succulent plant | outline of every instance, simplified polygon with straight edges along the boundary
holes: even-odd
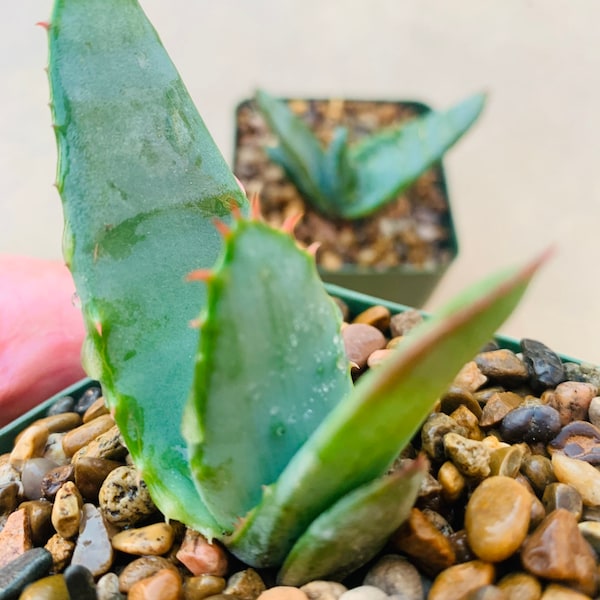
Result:
[[[448,149],[470,128],[482,111],[485,100],[484,94],[476,94],[445,111],[430,111],[399,126],[385,128],[352,144],[348,143],[348,130],[344,127],[336,128],[329,146],[325,149],[305,122],[293,113],[285,102],[260,89],[255,96],[256,103],[278,141],[278,145],[266,148],[269,159],[280,165],[306,201],[316,210],[329,217],[345,219],[355,219],[368,216],[392,201],[434,163],[440,160]]]
[[[99,381],[134,461],[161,512],[212,538],[218,538],[249,565],[280,567],[280,581],[294,585],[311,578],[345,575],[372,557],[409,513],[426,466],[421,458],[392,473],[387,471],[460,367],[487,341],[521,296],[539,261],[503,274],[466,293],[409,337],[385,363],[353,383],[341,336],[341,315],[319,279],[312,253],[298,247],[290,234],[293,222],[280,231],[265,225],[248,203],[212,141],[150,23],[135,0],[56,0],[49,31],[52,108],[59,153],[58,184],[65,212],[65,256],[80,296],[87,334],[83,357],[87,372]],[[199,329],[190,325],[200,311]]]

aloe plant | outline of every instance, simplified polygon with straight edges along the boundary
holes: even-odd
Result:
[[[416,497],[426,465],[422,458],[391,474],[388,469],[464,362],[470,359],[516,305],[539,261],[500,275],[460,297],[403,343],[388,361],[353,384],[342,343],[340,314],[320,281],[312,253],[298,247],[290,234],[294,223],[276,231],[263,222],[247,202],[205,128],[151,25],[135,0],[56,0],[49,30],[52,107],[59,154],[58,183],[66,221],[65,254],[81,300],[87,333],[83,362],[89,374],[99,380],[134,461],[162,513],[222,542],[249,565],[279,567],[280,581],[294,585],[315,577],[343,576],[371,558],[406,517]],[[200,311],[199,329],[190,325]]]
[[[368,216],[392,201],[434,163],[440,160],[448,149],[470,128],[482,111],[485,100],[484,94],[476,94],[445,111],[431,111],[399,126],[383,129],[352,144],[348,144],[348,129],[337,127],[330,144],[325,150],[305,122],[295,115],[285,102],[275,98],[263,90],[258,90],[255,98],[257,105],[279,142],[277,146],[265,148],[271,160],[280,165],[308,203],[316,210],[329,217],[348,219],[355,219]]]

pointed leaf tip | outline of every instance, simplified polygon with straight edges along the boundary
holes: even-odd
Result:
[[[212,269],[197,269],[187,274],[185,278],[186,281],[200,281],[205,282],[209,280],[213,274]]]
[[[51,26],[50,22],[46,21],[38,21],[40,22],[36,22],[35,25],[44,28],[48,32]]]
[[[321,246],[321,242],[313,242],[313,243],[309,245],[305,250],[315,258],[318,251]]]
[[[229,226],[224,222],[218,218],[214,218],[216,219],[213,219],[213,223],[218,232],[220,233],[222,237],[226,237],[230,234],[231,230]]]
[[[294,231],[296,226],[303,216],[302,211],[292,215],[286,218],[282,225],[280,229],[287,234],[292,235]]]

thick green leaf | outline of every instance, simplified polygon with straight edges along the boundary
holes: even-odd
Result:
[[[224,257],[207,282],[208,292],[192,397],[185,414],[184,433],[189,443],[192,472],[203,500],[224,529],[232,531],[238,520],[260,501],[263,485],[274,483],[293,456],[324,418],[352,389],[349,365],[340,335],[341,316],[318,276],[313,256],[298,248],[291,237],[260,222],[239,220],[226,237]]]
[[[155,501],[167,517],[178,519],[211,535],[217,526],[206,511],[192,482],[180,428],[182,411],[191,385],[198,333],[187,326],[204,302],[204,290],[183,281],[190,270],[213,265],[222,243],[212,224],[212,216],[227,216],[231,200],[243,206],[245,199],[200,118],[182,82],[153,29],[135,0],[56,0],[49,33],[50,49],[49,77],[59,157],[58,180],[65,216],[65,256],[74,276],[88,332],[85,361],[90,375],[99,379],[131,453]]]
[[[434,163],[440,160],[448,149],[471,127],[483,109],[485,98],[484,94],[476,94],[446,111],[432,111],[397,128],[384,131],[369,137],[351,148],[351,158],[358,176],[357,188],[354,201],[345,205],[344,216],[348,218],[358,218],[372,213],[396,197]]]
[[[267,149],[270,158],[281,166],[306,200],[322,213],[331,217],[354,219],[369,215],[393,200],[435,162],[439,161],[447,150],[468,130],[482,111],[485,99],[483,94],[475,95],[446,111],[432,111],[401,126],[386,129],[371,135],[351,146],[347,145],[347,132],[343,129],[338,130],[325,153],[314,134],[303,121],[290,110],[285,103],[270,96],[265,91],[259,91],[256,96],[257,103],[269,125],[278,138],[280,146]]]
[[[274,566],[280,564],[298,538],[315,518],[345,494],[382,474],[400,451],[417,431],[436,400],[445,390],[461,367],[474,356],[482,345],[487,342],[517,304],[540,261],[536,261],[521,269],[504,272],[461,295],[436,317],[415,330],[386,362],[360,379],[349,399],[337,406],[295,456],[275,484],[265,489],[261,504],[249,514],[231,539],[229,545],[233,552],[248,563],[258,566]]]
[[[426,461],[419,460],[401,470],[368,483],[352,491],[315,519],[291,550],[278,575],[279,582],[284,585],[300,586],[312,580],[323,579],[339,581],[363,565],[379,552],[391,534],[406,520],[417,497],[427,466]]]
[[[276,134],[280,145],[276,147],[267,149],[270,158],[281,166],[303,195],[320,210],[327,212],[330,203],[326,195],[325,189],[332,184],[321,184],[327,175],[324,170],[325,154],[319,142],[311,131],[303,121],[293,114],[286,104],[259,89],[256,94],[256,103],[262,112],[270,127]]]

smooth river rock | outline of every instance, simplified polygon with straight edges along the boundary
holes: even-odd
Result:
[[[499,562],[506,559],[516,552],[525,539],[528,530],[533,499],[527,489],[512,478],[504,476],[492,476],[485,480],[475,489],[468,502],[465,514],[465,527],[469,544],[474,552],[480,559],[490,562]]]
[[[529,537],[522,546],[521,557],[523,565],[527,571],[539,577],[560,583],[564,583],[589,596],[594,596],[597,588],[597,574],[595,554],[580,532],[575,516],[566,509],[557,509],[548,515],[541,524]]]

